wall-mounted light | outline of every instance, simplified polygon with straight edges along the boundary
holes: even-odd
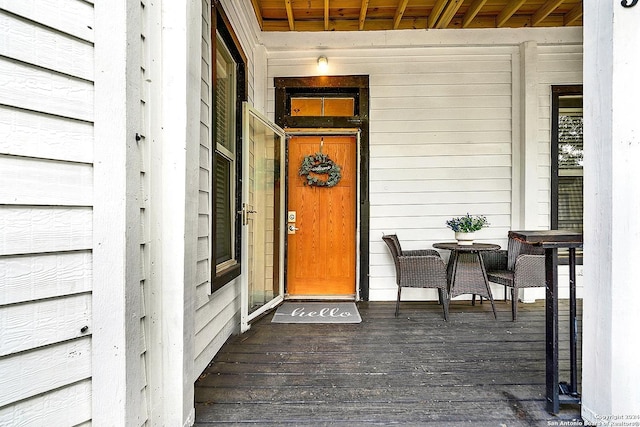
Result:
[[[324,72],[328,70],[328,60],[326,56],[319,56],[317,60],[318,68],[320,72]]]

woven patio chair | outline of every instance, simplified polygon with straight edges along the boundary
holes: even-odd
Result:
[[[438,288],[439,302],[443,305],[444,319],[448,320],[448,307],[447,284],[446,267],[438,251],[430,249],[416,250],[402,250],[402,248],[396,234],[391,235],[384,235],[382,238],[386,243],[394,261],[396,272],[396,282],[398,287],[395,316],[399,316],[399,309],[402,287],[423,288]]]
[[[511,288],[512,314],[512,320],[517,321],[518,295],[518,290],[522,288],[537,287],[546,287],[544,249],[539,247],[528,244],[514,238],[509,235],[507,250],[494,251],[482,253],[483,260],[487,273],[488,281],[505,286],[505,301],[507,288]]]

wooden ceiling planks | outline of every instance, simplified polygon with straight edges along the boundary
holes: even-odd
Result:
[[[545,27],[576,26],[582,25],[583,8],[582,0],[250,0],[263,31],[362,31],[416,29],[528,27],[536,26]]]

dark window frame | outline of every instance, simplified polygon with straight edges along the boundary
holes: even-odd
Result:
[[[212,5],[211,26],[211,37],[212,53],[211,57],[212,95],[211,107],[213,112],[212,129],[212,142],[210,164],[212,168],[216,164],[214,156],[218,155],[215,141],[216,123],[215,117],[217,113],[215,100],[216,84],[216,59],[217,41],[216,32],[220,35],[236,64],[236,91],[235,144],[235,195],[234,193],[236,212],[242,205],[242,103],[247,100],[247,59],[228,19],[221,5],[218,0],[214,0]],[[235,234],[232,238],[235,249],[234,254],[235,264],[221,271],[216,272],[216,247],[215,243],[216,235],[216,210],[215,195],[216,183],[213,181],[211,198],[213,198],[210,234],[214,240],[212,245],[211,268],[211,289],[212,293],[219,289],[240,275],[242,258],[241,249],[241,215],[235,213]],[[212,169],[213,180],[215,180],[215,171]]]
[[[558,229],[559,223],[559,183],[560,179],[559,172],[559,122],[560,96],[583,96],[583,85],[555,85],[551,87],[551,187],[551,229]],[[559,251],[558,256],[558,264],[568,264],[568,251]],[[576,263],[581,265],[583,260],[581,248],[576,253]]]

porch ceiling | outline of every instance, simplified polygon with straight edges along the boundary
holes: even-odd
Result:
[[[254,10],[263,31],[362,31],[408,29],[500,28],[582,26],[583,0],[252,0]]]

